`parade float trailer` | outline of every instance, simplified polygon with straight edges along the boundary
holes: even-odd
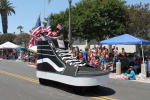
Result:
[[[54,81],[65,84],[70,85],[74,87],[73,90],[77,93],[81,93],[81,92],[83,89],[83,87],[99,86],[104,84],[108,82],[109,78],[108,76],[108,72],[106,72],[99,69],[101,68],[95,68],[91,66],[88,66],[80,61],[74,57],[73,56],[72,51],[68,49],[68,42],[61,40],[52,40],[48,41],[42,41],[38,42],[37,47],[37,56],[38,54],[37,63],[37,70],[36,72],[37,76],[39,79],[40,84],[44,85],[47,84],[48,80]]]

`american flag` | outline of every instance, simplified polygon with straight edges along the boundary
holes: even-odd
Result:
[[[46,28],[48,33],[47,36],[53,36],[51,29],[50,19],[49,18],[47,24]]]
[[[56,28],[58,28],[60,30],[63,28],[59,23]]]
[[[37,37],[41,36],[40,35],[41,29],[41,24],[40,15],[38,18],[35,26],[31,32],[31,34]],[[29,47],[30,47],[34,46],[36,43],[36,42],[33,37],[30,37],[29,44],[28,43]]]
[[[41,29],[41,33],[46,32],[47,32],[47,28],[46,27],[42,27]]]
[[[57,35],[57,32],[53,31],[55,32],[52,32],[52,36],[54,37],[57,37],[58,33]]]

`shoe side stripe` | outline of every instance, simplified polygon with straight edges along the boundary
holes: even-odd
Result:
[[[46,62],[50,64],[56,71],[60,72],[64,70],[64,68],[62,68],[58,67],[55,63],[48,58],[45,58],[37,60],[37,63],[41,63]]]

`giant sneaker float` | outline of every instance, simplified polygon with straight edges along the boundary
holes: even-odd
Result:
[[[37,47],[37,53],[38,57],[37,62],[37,76],[39,79],[40,84],[44,85],[47,84],[48,80],[50,80],[62,83],[73,86],[75,88],[73,88],[76,93],[81,93],[81,92],[83,89],[83,87],[98,86],[99,86],[108,82],[109,78],[108,76],[108,72],[106,72],[99,69],[101,68],[95,68],[91,66],[88,66],[80,61],[74,57],[73,56],[72,52],[68,48],[68,42],[61,40],[52,40],[48,41],[42,41],[38,42]]]

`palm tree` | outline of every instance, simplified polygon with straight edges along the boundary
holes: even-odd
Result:
[[[22,30],[24,27],[20,25],[21,26],[19,26],[16,28],[20,30],[20,33],[22,33]]]
[[[11,1],[5,0],[0,0],[0,11],[2,22],[3,33],[7,33],[8,25],[8,15],[12,15],[10,14],[13,13],[15,14],[15,11],[13,6],[10,5],[14,4],[9,2]]]

